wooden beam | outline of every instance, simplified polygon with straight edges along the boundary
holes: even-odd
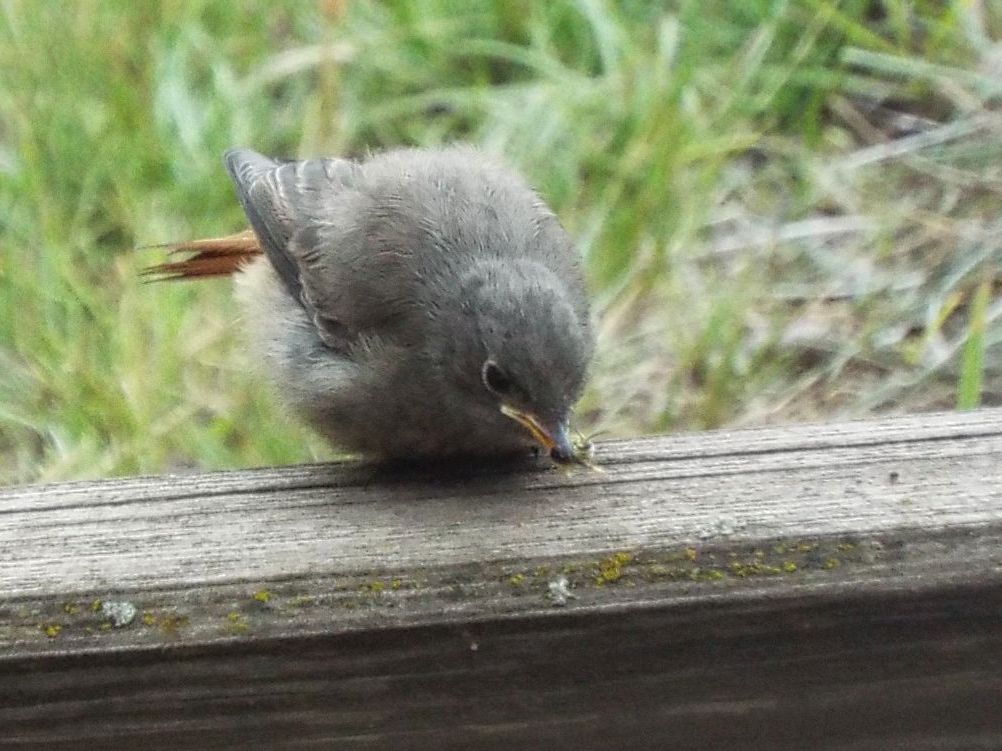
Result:
[[[391,470],[341,464],[0,489],[0,748],[457,748],[689,748],[941,749],[1002,748],[1002,409],[848,423],[647,438],[599,446],[600,473],[530,465]]]

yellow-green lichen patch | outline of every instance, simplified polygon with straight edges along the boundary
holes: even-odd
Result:
[[[508,582],[514,587],[520,587],[524,584],[526,580],[526,576],[521,573],[517,573],[510,576]]]
[[[252,595],[252,599],[257,602],[265,604],[269,603],[272,599],[272,595],[270,591],[266,590],[259,590]]]
[[[190,620],[188,616],[173,611],[153,610],[148,609],[142,611],[139,617],[139,622],[147,629],[157,629],[170,636],[176,636],[180,630],[189,625]]]
[[[359,590],[363,592],[367,592],[375,594],[383,593],[386,589],[386,583],[381,580],[374,580],[369,582],[366,582],[360,585]]]
[[[743,580],[751,578],[790,576],[812,571],[818,573],[829,571],[852,562],[873,562],[873,551],[853,541],[820,540],[783,542],[741,549],[690,546],[660,553],[646,552],[642,554],[618,553],[592,565],[593,583],[600,586],[619,581],[628,573],[626,584],[669,582],[715,582]],[[574,564],[567,564],[563,571],[575,571]],[[577,579],[577,587],[582,585],[581,579]]]
[[[622,578],[624,574],[624,570],[633,561],[634,557],[632,553],[624,552],[617,552],[600,561],[597,566],[597,574],[595,578],[595,583],[601,586],[606,584],[619,582]]]
[[[663,563],[673,564],[678,563],[686,564],[695,562],[700,557],[699,549],[689,546],[684,548],[675,550],[658,555],[657,560]]]
[[[174,634],[189,624],[189,620],[188,616],[172,613],[167,613],[160,620],[160,628],[165,632],[169,634]]]
[[[749,561],[735,561],[730,564],[730,569],[733,574],[738,577],[745,578],[752,576],[773,576],[784,572],[782,568],[765,563],[760,560],[754,559]]]
[[[20,629],[27,629],[41,638],[71,637],[75,638],[86,637],[104,640],[112,638],[112,633],[132,630],[144,632],[148,638],[152,629],[159,628],[167,634],[172,634],[188,623],[188,616],[169,611],[152,608],[140,608],[137,603],[125,600],[89,599],[43,603],[24,610],[33,616],[30,621],[18,624]]]
[[[245,634],[251,629],[245,618],[239,611],[231,611],[226,614],[226,623],[224,627],[227,632],[234,635]]]

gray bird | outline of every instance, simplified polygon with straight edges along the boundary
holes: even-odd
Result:
[[[579,459],[568,433],[568,417],[582,390],[594,345],[587,294],[579,256],[555,215],[519,176],[471,147],[395,150],[360,161],[331,158],[281,162],[241,148],[229,151],[224,159],[252,231],[172,246],[190,255],[148,270],[159,278],[196,278],[234,273],[251,344],[282,397],[336,446],[379,459],[512,455],[539,444],[560,464]]]

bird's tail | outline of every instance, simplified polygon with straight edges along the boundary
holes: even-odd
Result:
[[[159,246],[168,249],[172,258],[178,255],[187,256],[145,268],[141,273],[149,281],[166,281],[192,279],[230,275],[263,252],[254,231],[247,230],[230,236],[175,243],[170,243]]]

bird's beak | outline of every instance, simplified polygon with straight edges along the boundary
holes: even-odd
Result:
[[[534,415],[503,404],[500,409],[504,415],[514,420],[526,428],[535,440],[544,447],[555,462],[565,464],[571,462],[575,456],[574,449],[570,439],[566,422],[560,422],[552,426],[548,426],[543,423]]]

